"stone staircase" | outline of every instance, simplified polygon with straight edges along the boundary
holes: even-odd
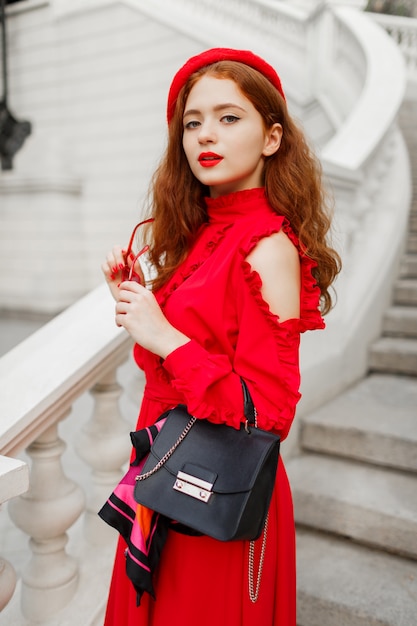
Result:
[[[393,301],[384,318],[382,335],[370,348],[368,376],[350,389],[302,420],[300,437],[301,455],[286,464],[293,491],[297,531],[298,561],[298,626],[412,626],[417,624],[417,124],[417,103],[404,103],[401,124],[409,149],[414,170],[414,203],[411,211],[407,244],[393,293]]]

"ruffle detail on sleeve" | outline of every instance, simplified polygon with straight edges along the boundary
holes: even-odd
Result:
[[[164,308],[166,302],[172,293],[177,290],[180,285],[186,281],[210,256],[224,238],[227,231],[233,224],[229,223],[214,231],[209,237],[197,258],[191,253],[182,266],[175,273],[174,277],[165,284],[155,295],[161,308]]]
[[[248,244],[240,250],[243,258],[242,267],[244,277],[256,302],[270,324],[277,338],[288,333],[302,333],[309,330],[322,329],[326,326],[319,310],[320,300],[320,291],[313,274],[313,270],[318,264],[304,253],[298,240],[286,219],[281,224],[282,229],[299,251],[301,272],[300,317],[286,320],[280,323],[278,316],[271,311],[269,305],[264,299],[261,292],[262,281],[259,275],[245,259],[260,240],[273,234],[281,229],[271,225],[255,235],[251,237]]]
[[[286,219],[283,225],[284,231],[297,248],[299,250],[301,262],[301,285],[300,308],[300,319],[296,320],[299,326],[299,332],[304,332],[308,330],[325,329],[325,323],[320,311],[320,298],[321,294],[320,289],[313,274],[313,270],[317,267],[317,262],[306,255],[302,248],[298,239],[292,230]]]
[[[168,355],[164,362],[164,367],[171,376],[171,385],[186,398],[188,411],[199,419],[207,419],[213,423],[226,424],[239,429],[243,416],[243,410],[242,393],[238,376],[233,381],[229,380],[228,384],[237,385],[236,390],[228,388],[229,393],[222,397],[227,400],[236,397],[240,399],[239,409],[231,403],[229,407],[224,400],[220,403],[216,395],[212,405],[202,398],[210,398],[210,390],[215,384],[228,377],[232,372],[232,367],[227,355],[213,354],[208,352],[194,340],[190,340],[188,343],[178,348]]]

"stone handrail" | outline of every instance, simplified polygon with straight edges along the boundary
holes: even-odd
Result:
[[[16,469],[27,468],[26,464],[11,458],[25,448],[31,460],[30,490],[20,498],[14,498],[9,504],[9,513],[15,524],[29,535],[32,557],[22,574],[21,602],[23,615],[42,622],[68,602],[76,590],[80,565],[66,552],[67,532],[82,512],[86,512],[86,534],[95,541],[107,530],[97,517],[97,502],[103,503],[121,475],[121,467],[127,462],[130,447],[128,438],[129,426],[121,417],[117,402],[121,389],[116,379],[116,369],[126,359],[131,346],[130,337],[114,325],[114,305],[105,285],[90,293],[0,359],[0,378],[2,382],[2,393],[0,397],[0,455],[7,455],[8,466],[0,462],[1,502],[27,490],[25,481],[10,482],[11,465]],[[58,433],[59,422],[69,414],[76,399],[87,390],[91,390],[95,400],[95,409],[87,425],[77,436],[77,451],[92,469],[93,490],[86,506],[83,490],[65,475],[61,461],[65,446]],[[0,587],[7,586],[7,602],[14,588],[13,576],[1,560],[0,565]]]

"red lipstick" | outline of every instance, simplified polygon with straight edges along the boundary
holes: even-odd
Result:
[[[198,160],[201,166],[206,167],[213,167],[219,163],[223,160],[223,157],[215,153],[211,152],[204,152],[199,155]]]

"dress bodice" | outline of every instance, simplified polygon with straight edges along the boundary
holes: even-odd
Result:
[[[278,424],[276,406],[269,406],[265,398],[258,399],[258,414],[264,403],[264,427],[278,429],[283,437],[287,434],[299,396],[298,352],[300,332],[325,326],[318,309],[320,292],[312,273],[315,263],[304,254],[286,218],[276,213],[269,205],[263,189],[256,188],[206,200],[207,220],[200,229],[188,256],[170,279],[155,295],[169,322],[189,338],[191,342],[172,352],[163,363],[159,357],[136,346],[135,357],[138,365],[144,369],[147,381],[145,395],[171,406],[182,402],[198,417],[203,417],[237,426],[242,418],[240,376],[255,385],[254,396],[258,393],[276,395],[273,404],[281,402],[282,423]],[[247,262],[247,257],[259,240],[283,229],[299,251],[301,271],[300,318],[281,322],[271,311],[261,292],[262,280]]]

